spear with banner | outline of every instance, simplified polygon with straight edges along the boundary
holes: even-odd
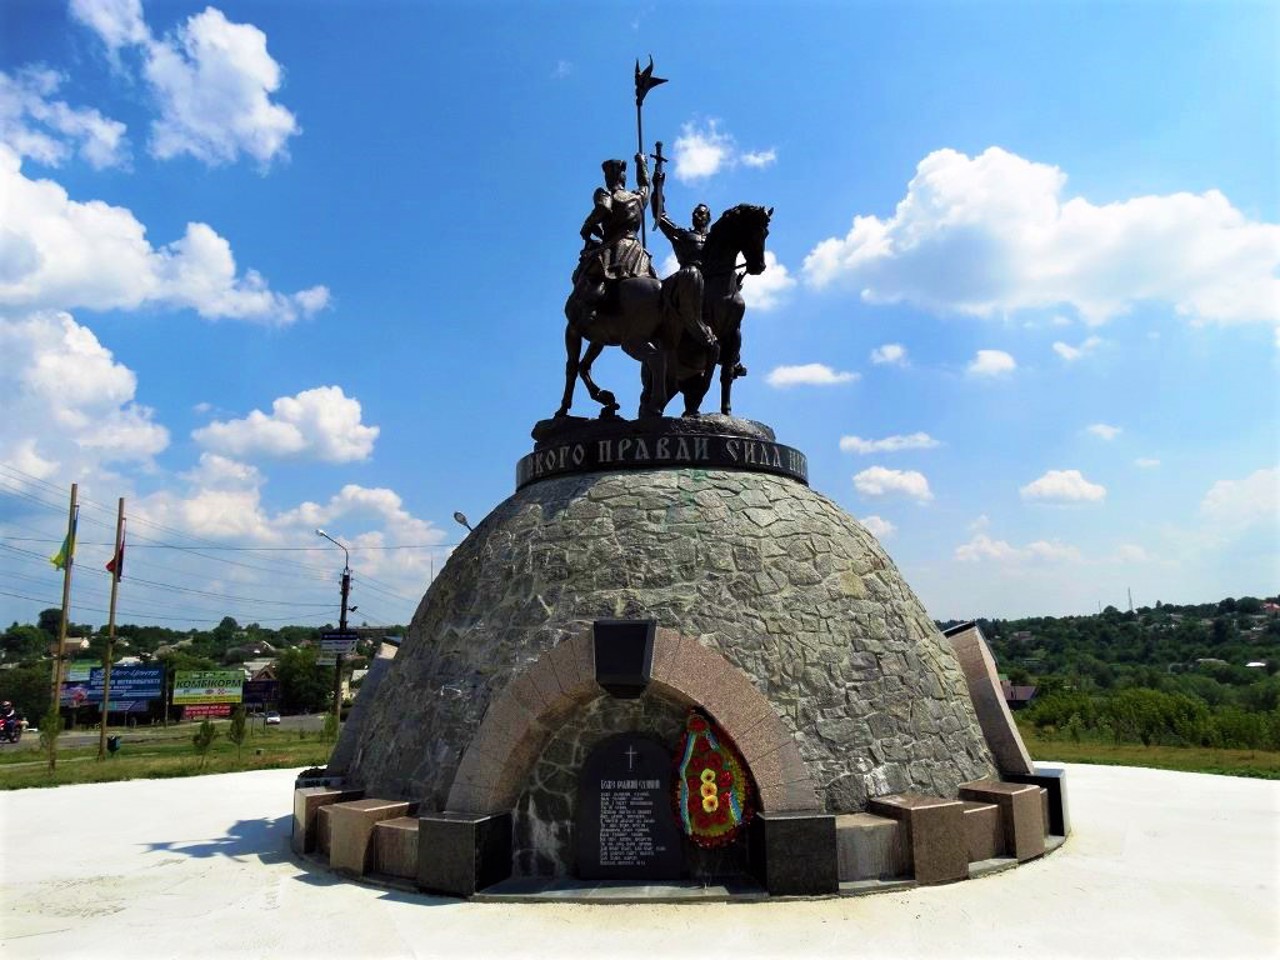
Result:
[[[664,78],[653,76],[654,64],[650,54],[648,66],[642,70],[637,59],[635,63],[635,80],[638,148],[637,153],[643,156],[645,152],[642,121],[642,108],[644,100],[649,90],[668,81]],[[641,238],[642,246],[647,246],[647,239],[645,229],[645,218],[641,216]]]

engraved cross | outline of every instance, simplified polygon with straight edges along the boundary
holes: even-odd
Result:
[[[629,745],[628,750],[624,752],[628,757],[629,762],[628,767],[629,771],[633,768],[634,758],[638,753],[633,746]]]

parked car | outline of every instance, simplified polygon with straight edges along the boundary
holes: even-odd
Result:
[[[266,713],[264,723],[267,725],[277,725],[281,724],[281,715],[275,711],[270,711]]]

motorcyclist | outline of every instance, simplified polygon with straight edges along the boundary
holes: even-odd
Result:
[[[15,733],[20,733],[21,727],[21,722],[11,701],[0,702],[0,729],[6,737],[11,737]]]

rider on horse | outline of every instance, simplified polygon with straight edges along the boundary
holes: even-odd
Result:
[[[577,306],[576,324],[583,329],[588,328],[607,292],[607,281],[656,276],[650,256],[635,234],[643,219],[649,191],[649,178],[642,154],[636,154],[638,190],[632,191],[626,188],[626,161],[613,159],[602,162],[606,186],[595,190],[592,209],[580,231],[585,244],[574,277],[573,299]]]
[[[698,292],[698,310],[685,313],[687,327],[695,342],[704,347],[714,346],[716,338],[703,319],[701,302],[704,279],[702,271],[702,255],[711,219],[710,207],[700,202],[692,211],[692,229],[686,229],[675,224],[667,215],[660,201],[661,184],[666,175],[660,171],[657,175],[659,189],[655,194],[654,211],[657,216],[657,225],[670,242],[679,265],[677,273],[685,275],[684,279]],[[665,289],[672,291],[683,288],[687,284],[666,284]]]

